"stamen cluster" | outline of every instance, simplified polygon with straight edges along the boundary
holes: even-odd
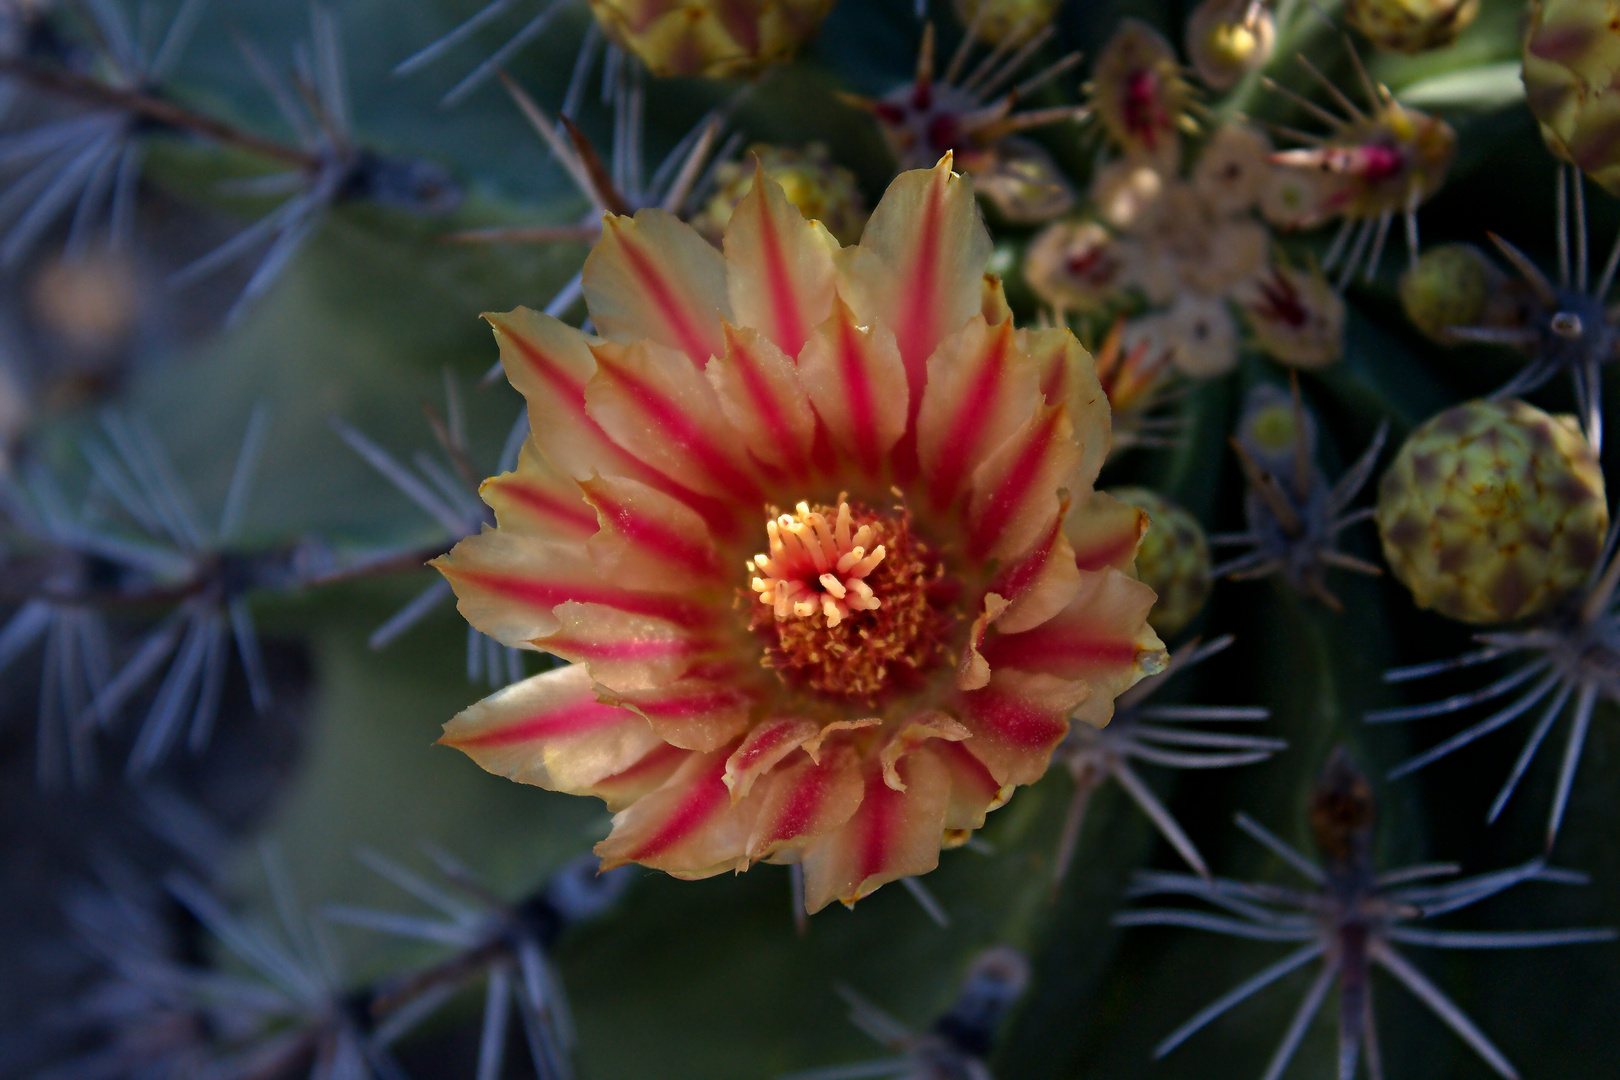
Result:
[[[883,604],[865,580],[883,561],[887,552],[883,544],[875,542],[874,524],[862,524],[852,532],[853,516],[848,501],[841,497],[836,511],[824,507],[812,510],[807,502],[798,502],[795,515],[777,515],[766,524],[770,554],[759,554],[747,561],[753,591],[759,595],[759,602],[773,608],[776,619],[824,617],[826,627],[836,627],[854,611],[876,610]],[[836,519],[834,525],[828,522],[829,513]]]

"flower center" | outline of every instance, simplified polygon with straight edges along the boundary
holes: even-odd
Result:
[[[943,568],[927,547],[911,533],[907,515],[886,515],[854,506],[841,495],[836,508],[797,503],[794,514],[773,514],[766,524],[770,550],[747,561],[751,587],[758,599],[750,625],[766,641],[762,664],[777,671],[784,682],[833,696],[870,701],[894,684],[933,665],[942,654],[939,629],[946,617],[931,598]]]

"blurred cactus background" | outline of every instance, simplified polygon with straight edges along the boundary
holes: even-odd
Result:
[[[1592,0],[284,0],[0,0],[0,1078],[138,1078],[961,1078],[1575,1077],[1620,1072],[1620,647],[1615,536],[1604,484],[1620,440],[1602,438],[1620,332],[1613,296],[1619,233],[1620,7]],[[589,851],[610,829],[601,803],[509,782],[436,742],[443,724],[489,692],[554,664],[470,630],[430,560],[494,521],[478,485],[536,451],[482,314],[524,306],[585,324],[580,273],[604,215],[662,207],[716,244],[759,174],[848,245],[899,170],[929,168],[947,151],[975,189],[1016,325],[1071,327],[1113,405],[1112,449],[1097,484],[1151,519],[1133,571],[1161,596],[1150,617],[1172,660],[1118,699],[1112,726],[1071,730],[1046,771],[924,876],[807,918],[781,865],[687,882],[633,865],[598,876]]]

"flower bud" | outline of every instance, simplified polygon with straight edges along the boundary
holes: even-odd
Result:
[[[610,40],[640,58],[654,75],[724,77],[751,75],[770,65],[788,60],[818,28],[834,0],[746,0],[724,3],[708,0],[589,0],[590,10]]]
[[[715,171],[715,191],[690,223],[717,246],[735,207],[753,187],[755,156],[767,177],[782,186],[787,198],[807,219],[820,221],[842,245],[857,242],[869,214],[852,171],[832,162],[824,144],[813,143],[803,149],[757,144],[750,147],[741,160],[722,162]]]
[[[1016,41],[1025,40],[1051,22],[1060,4],[1060,0],[955,0],[955,10],[964,25],[976,25],[976,37],[997,46],[1010,38]]]
[[[1248,72],[1262,67],[1270,60],[1275,44],[1275,22],[1271,12],[1258,0],[1203,0],[1188,19],[1184,44],[1194,70],[1205,84],[1218,92],[1232,87]]]
[[[1425,251],[1416,263],[1402,274],[1397,288],[1406,315],[1424,335],[1442,344],[1452,343],[1447,328],[1478,325],[1482,321],[1490,298],[1491,268],[1482,253],[1473,245],[1453,243],[1438,246]]]
[[[1346,21],[1379,47],[1400,52],[1413,53],[1442,48],[1452,44],[1460,33],[1472,23],[1479,11],[1479,0],[1346,0],[1343,11]]]
[[[1546,144],[1556,157],[1576,165],[1612,194],[1620,192],[1620,95],[1613,90],[1620,73],[1620,29],[1615,26],[1613,5],[1591,0],[1529,0],[1523,20],[1522,63],[1527,105],[1538,121]]]
[[[1147,513],[1151,523],[1137,551],[1136,566],[1139,579],[1159,595],[1148,617],[1149,624],[1164,638],[1169,638],[1187,626],[1201,610],[1211,590],[1211,562],[1204,531],[1196,518],[1186,510],[1160,495],[1145,488],[1131,487],[1110,490],[1112,496]]]
[[[1414,431],[1381,481],[1376,515],[1384,553],[1396,577],[1410,589],[1418,605],[1470,624],[1496,624],[1544,612],[1585,579],[1600,555],[1609,521],[1604,483],[1597,457],[1571,417],[1553,417],[1519,400],[1467,402],[1439,414]]]

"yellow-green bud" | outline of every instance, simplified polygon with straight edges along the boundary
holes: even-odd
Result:
[[[1265,4],[1251,0],[1202,0],[1187,21],[1184,45],[1195,71],[1205,84],[1216,90],[1225,90],[1233,86],[1249,71],[1262,67],[1270,60],[1275,42],[1275,20]]]
[[[755,143],[740,160],[726,161],[715,169],[715,191],[691,221],[692,226],[718,246],[734,208],[751,189],[754,177],[754,160],[756,156],[766,176],[781,185],[788,200],[808,219],[820,221],[839,242],[846,245],[857,243],[869,214],[852,171],[832,162],[824,145],[815,142],[801,150]]]
[[[1186,510],[1148,489],[1130,487],[1110,490],[1114,497],[1147,513],[1150,525],[1137,551],[1136,566],[1139,579],[1154,589],[1159,596],[1148,617],[1149,624],[1164,638],[1169,638],[1187,626],[1203,607],[1211,588],[1209,550],[1203,529],[1197,520]]]
[[[1405,312],[1414,325],[1428,337],[1440,343],[1452,343],[1447,328],[1478,325],[1483,318],[1490,298],[1490,268],[1483,254],[1473,245],[1455,243],[1438,246],[1425,251],[1416,264],[1404,272],[1399,280],[1398,291]]]
[[[1370,40],[1382,48],[1409,53],[1441,48],[1451,44],[1478,14],[1480,0],[1346,0],[1343,13],[1347,21]]]
[[[1384,553],[1396,577],[1410,589],[1418,605],[1466,623],[1485,625],[1525,618],[1545,611],[1584,580],[1599,557],[1609,520],[1603,477],[1597,458],[1572,417],[1554,417],[1519,400],[1465,402],[1433,417],[1410,436],[1381,482],[1376,516]]]
[[[722,77],[749,75],[790,58],[817,29],[835,0],[638,0],[589,0],[590,10],[610,40],[640,58],[654,75]]]
[[[1528,0],[1523,20],[1522,63],[1527,105],[1539,123],[1544,140],[1554,155],[1577,166],[1612,194],[1620,193],[1620,94],[1614,90],[1620,78],[1620,11],[1612,0]]]
[[[977,18],[976,37],[997,46],[1010,37],[1022,42],[1051,22],[1062,0],[956,0],[955,6],[958,16],[965,25],[972,25]]]

